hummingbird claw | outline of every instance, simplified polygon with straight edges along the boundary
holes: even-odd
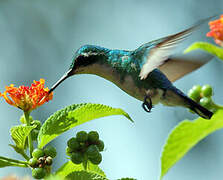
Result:
[[[150,97],[149,96],[145,96],[144,101],[142,105],[143,109],[147,112],[151,112],[152,107],[153,109],[152,102],[152,101]],[[147,101],[148,98],[149,101]]]

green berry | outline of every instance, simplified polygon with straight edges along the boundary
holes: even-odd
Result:
[[[200,105],[204,107],[209,109],[211,107],[212,101],[210,97],[208,98],[209,97],[204,97],[200,99]]]
[[[86,143],[80,143],[80,147],[79,150],[83,152],[85,152],[87,147],[88,147]]]
[[[69,156],[71,156],[71,154],[73,151],[71,148],[67,147],[66,150],[66,154]]]
[[[22,124],[26,124],[26,120],[24,114],[22,117],[21,115],[20,121]],[[29,116],[29,117],[30,122],[34,121],[33,120],[32,116]]]
[[[44,154],[47,156],[49,156],[53,158],[55,158],[57,154],[56,150],[53,146],[49,145],[44,149]]]
[[[38,159],[39,159],[39,158],[44,156],[44,151],[42,149],[36,148],[38,149],[34,149],[34,151],[32,153],[32,157],[34,157]]]
[[[23,124],[27,123],[26,122],[24,114],[22,117],[21,115],[20,122]]]
[[[32,176],[36,179],[40,179],[44,178],[46,174],[46,170],[43,168],[35,168],[33,169],[32,170]]]
[[[35,129],[34,128],[31,132],[31,137],[33,141],[37,141],[38,133],[39,135],[39,130]]]
[[[92,158],[97,156],[99,154],[99,150],[97,146],[95,145],[91,145],[87,148],[86,153],[88,157],[92,157]]]
[[[192,88],[194,91],[201,92],[202,87],[199,85],[194,85]]]
[[[100,139],[97,143],[97,146],[100,152],[104,150],[104,142],[101,140]]]
[[[48,156],[45,161],[46,165],[50,165],[48,166],[52,165],[53,161],[51,156]]]
[[[204,85],[201,90],[202,92],[203,97],[211,97],[213,94],[213,90],[211,86],[209,85]]]
[[[76,138],[78,142],[86,142],[88,139],[88,135],[85,131],[81,131],[76,134]]]
[[[71,149],[75,151],[76,150],[80,147],[80,145],[76,138],[72,137],[74,138],[69,139],[67,142],[67,146],[71,148]]]
[[[92,163],[96,165],[100,164],[102,160],[102,156],[100,152],[96,157],[92,157],[88,159],[92,162]]]
[[[79,164],[83,162],[83,155],[81,153],[77,152],[73,152],[71,155],[71,161],[75,164]]]
[[[90,131],[88,134],[88,139],[90,143],[94,143],[98,141],[99,139],[99,135],[97,131]]]
[[[193,88],[189,90],[188,95],[190,98],[197,102],[199,101],[201,97],[200,98],[201,90],[201,86],[200,85],[196,85],[192,87]]]
[[[38,160],[36,158],[32,158],[28,160],[30,161],[28,162],[31,167],[36,167],[38,163]]]

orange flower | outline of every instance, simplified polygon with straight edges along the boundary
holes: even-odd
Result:
[[[213,37],[215,40],[216,44],[221,45],[219,46],[223,46],[223,15],[221,15],[220,19],[209,22],[210,29],[211,31],[207,33],[208,38],[209,37]]]
[[[40,81],[35,81],[34,79],[34,83],[29,87],[25,86],[14,87],[13,83],[9,86],[4,87],[6,88],[6,89],[4,93],[0,93],[0,98],[2,95],[8,104],[9,104],[19,108],[26,112],[33,110],[47,102],[53,98],[53,93],[48,94],[49,90],[48,88],[44,88],[45,81],[44,79],[40,79]]]

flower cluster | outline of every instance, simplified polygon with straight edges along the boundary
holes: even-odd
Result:
[[[209,22],[210,29],[211,31],[207,33],[208,38],[209,37],[213,37],[216,43],[217,44],[221,46],[223,46],[223,15],[221,15],[220,19],[219,19]]]
[[[14,87],[13,83],[9,86],[4,87],[6,88],[6,89],[4,93],[0,93],[0,98],[2,95],[8,104],[9,104],[19,108],[26,112],[33,110],[47,102],[53,98],[53,93],[50,93],[49,95],[49,90],[48,88],[44,88],[45,81],[44,79],[40,79],[40,81],[34,81],[34,82],[30,87],[24,86]]]

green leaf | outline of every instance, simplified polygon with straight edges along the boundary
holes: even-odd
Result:
[[[193,44],[187,48],[184,52],[185,53],[187,53],[194,50],[200,49],[205,51],[213,55],[214,55],[223,60],[223,48],[219,47],[209,43],[203,42],[197,42]]]
[[[71,173],[67,176],[66,177],[67,179],[74,180],[108,180],[108,179],[104,177],[94,173],[86,171],[76,171]]]
[[[84,123],[91,120],[107,116],[114,115],[123,115],[127,118],[133,122],[129,115],[124,111],[123,110],[118,108],[114,108],[107,106],[99,104],[93,104],[89,103],[87,104],[75,104],[58,111],[48,118],[42,126],[39,133],[38,138],[38,148],[42,148],[51,141],[61,134],[68,130],[69,130],[74,127]]]
[[[58,175],[62,177],[65,177],[69,174],[74,171],[80,171],[85,169],[83,168],[82,164],[76,165],[78,164],[75,164],[70,161],[69,161],[64,164],[57,170],[56,175]]]
[[[13,148],[16,152],[20,154],[27,160],[31,159],[25,154],[25,153],[24,149],[21,149],[14,145],[10,144],[8,145]]]
[[[65,179],[59,176],[55,175],[52,175],[52,174],[43,179],[48,180],[65,180]]]
[[[70,161],[69,161],[63,165],[57,170],[56,175],[58,175],[64,178],[69,174],[75,171],[80,171],[84,170],[83,165],[81,164],[78,165],[73,163]],[[89,162],[88,163],[88,171],[91,172],[92,172],[99,175],[103,177],[106,177],[105,173],[99,168],[100,167]]]
[[[95,165],[90,162],[88,162],[88,171],[93,172],[101,176],[106,177],[106,176],[102,169],[99,169],[101,168],[97,165]]]
[[[223,110],[219,109],[212,117],[210,120],[206,120],[202,118],[199,118],[191,122],[191,121],[186,120],[182,121],[179,125],[176,126],[170,134],[163,149],[161,160],[161,178],[167,173],[170,168],[174,165],[193,147],[200,141],[210,134],[222,128],[223,128]]]
[[[10,144],[8,145],[13,148],[17,153],[21,154],[24,150],[17,147],[17,146]]]
[[[11,136],[15,143],[17,148],[22,150],[25,149],[25,143],[27,138],[29,134],[35,127],[35,126],[20,125],[18,126],[12,127],[10,130]]]

